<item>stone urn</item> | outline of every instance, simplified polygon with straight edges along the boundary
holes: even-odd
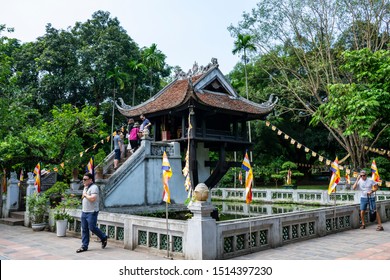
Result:
[[[198,201],[202,202],[207,201],[209,194],[209,190],[207,186],[203,183],[199,183],[195,188],[194,193],[195,200]]]

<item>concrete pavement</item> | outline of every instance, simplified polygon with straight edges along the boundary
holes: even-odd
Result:
[[[119,245],[109,241],[106,249],[101,249],[101,244],[92,237],[89,251],[81,253],[75,253],[80,246],[82,239],[74,237],[57,237],[55,233],[45,231],[35,232],[30,228],[22,226],[11,226],[0,223],[0,260],[158,260],[167,259],[161,255],[157,255],[124,249]],[[370,225],[364,230],[357,229],[341,232],[323,237],[290,244],[280,247],[233,258],[233,260],[390,260],[390,222],[383,223],[384,231],[376,231],[376,225]]]

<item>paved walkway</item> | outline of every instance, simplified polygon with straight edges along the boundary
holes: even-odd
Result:
[[[0,260],[156,260],[167,259],[162,256],[124,249],[112,242],[108,242],[107,248],[102,250],[99,243],[92,237],[89,251],[77,254],[76,249],[80,247],[81,239],[73,237],[57,237],[55,233],[45,231],[39,232],[35,232],[30,228],[19,226],[12,226],[0,224]],[[370,225],[365,230],[355,229],[333,234],[323,237],[295,243],[235,258],[233,260],[334,260],[338,259],[349,260],[390,260],[390,221],[383,224],[385,230],[380,232],[375,231],[377,225]]]

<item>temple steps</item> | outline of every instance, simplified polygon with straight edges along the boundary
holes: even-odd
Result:
[[[0,223],[3,224],[14,226],[19,225],[24,225],[24,211],[12,211],[9,213],[10,217],[6,218],[2,218],[0,219]]]

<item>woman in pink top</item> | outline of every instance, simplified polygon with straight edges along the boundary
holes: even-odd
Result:
[[[139,146],[140,145],[138,135],[139,130],[140,132],[139,124],[140,123],[136,122],[131,130],[129,134],[129,140],[133,151],[134,153]]]

